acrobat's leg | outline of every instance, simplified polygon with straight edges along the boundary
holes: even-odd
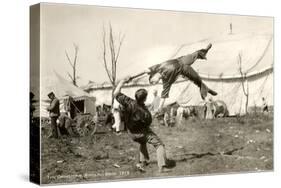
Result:
[[[174,80],[170,81],[169,81],[162,79],[163,85],[163,89],[161,95],[160,103],[158,111],[161,111],[163,109],[165,102],[166,98],[170,97],[169,96],[170,89],[172,85],[174,82]]]

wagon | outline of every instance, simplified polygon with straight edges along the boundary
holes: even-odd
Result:
[[[79,136],[86,136],[90,134],[94,134],[96,130],[97,125],[96,114],[95,98],[93,97],[83,96],[85,97],[81,97],[73,99],[72,97],[67,97],[63,99],[63,106],[62,108],[67,112],[68,112],[72,120],[72,128],[74,133]]]

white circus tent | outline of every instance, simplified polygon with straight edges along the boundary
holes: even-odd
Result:
[[[174,58],[191,53],[201,48],[205,48],[207,44],[212,43],[213,45],[207,56],[208,61],[198,60],[192,65],[195,70],[198,71],[204,82],[211,88],[218,92],[217,96],[213,97],[214,100],[223,100],[226,104],[229,110],[230,114],[241,114],[245,113],[245,102],[246,98],[243,93],[242,84],[242,76],[239,71],[238,58],[240,54],[241,60],[242,70],[245,75],[246,80],[249,90],[249,107],[254,106],[261,106],[262,102],[260,98],[265,97],[269,105],[273,105],[273,36],[266,34],[226,34],[218,37],[208,38],[194,43],[184,44],[179,47],[164,47],[148,50],[136,57],[136,62],[122,71],[121,77],[128,75],[133,75],[157,63],[160,63],[168,59]],[[182,106],[199,105],[203,102],[200,96],[198,87],[189,81],[181,78],[171,87],[170,96],[167,100],[166,104],[168,104],[176,102]],[[162,84],[154,85],[149,85],[147,75],[136,80],[124,88],[123,92],[134,98],[134,92],[139,88],[146,88],[149,92],[148,103],[152,102],[152,91],[157,90],[161,92],[162,88]],[[98,103],[110,103],[111,93],[111,87],[108,85],[99,85],[87,90],[96,97]]]

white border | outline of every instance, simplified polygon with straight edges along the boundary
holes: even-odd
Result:
[[[0,10],[1,28],[0,36],[1,58],[1,72],[0,76],[1,84],[1,131],[0,142],[1,146],[0,167],[1,187],[36,187],[28,182],[28,150],[29,146],[28,135],[28,113],[29,109],[28,105],[29,61],[29,27],[28,23],[29,17],[29,5],[40,2],[34,0],[24,1],[20,0],[2,1]],[[236,0],[143,0],[139,1],[125,0],[67,0],[61,1],[57,0],[52,2],[82,4],[142,8],[191,11],[202,12],[221,13],[249,15],[271,16],[275,16],[275,62],[274,66],[275,78],[275,84],[280,80],[279,55],[281,41],[279,35],[281,26],[280,21],[281,15],[280,6],[276,0],[258,0],[254,1]],[[227,175],[205,176],[181,178],[136,181],[105,183],[85,184],[79,185],[82,187],[103,187],[122,186],[123,188],[136,187],[171,187],[175,186],[180,187],[225,187],[229,188],[234,187],[277,187],[280,175],[280,128],[280,107],[276,104],[281,104],[278,97],[280,93],[280,87],[276,84],[275,91],[275,135],[274,139],[275,143],[275,162],[274,160],[275,171],[266,173],[258,173]],[[77,187],[77,184],[66,186],[67,187]]]

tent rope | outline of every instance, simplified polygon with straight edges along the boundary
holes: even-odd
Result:
[[[269,75],[270,74],[268,74],[265,79],[263,83],[260,87],[261,89],[259,93],[259,98],[260,98],[263,92],[265,87],[265,83],[267,82]]]
[[[268,50],[268,48],[269,48],[273,37],[271,37],[263,53],[254,65],[247,70],[246,73],[248,73],[259,64],[265,55]]]

